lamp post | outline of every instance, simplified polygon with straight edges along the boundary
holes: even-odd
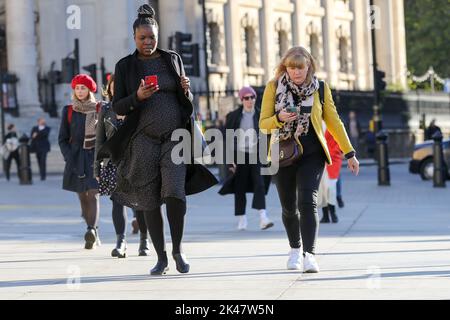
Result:
[[[378,77],[379,79],[378,67],[377,63],[376,50],[376,44],[375,21],[376,17],[375,12],[372,12],[372,8],[374,7],[374,0],[370,0],[370,6],[371,14],[373,14],[371,28],[372,57],[373,63],[373,68],[374,90],[374,95],[373,114],[374,126],[375,134],[382,129],[382,123],[380,111],[380,91]]]
[[[208,57],[207,42],[207,34],[206,36],[208,26],[207,25],[206,8],[205,4],[205,0],[199,0],[202,6],[202,13],[203,29],[204,40],[203,38],[204,46],[204,60],[206,88],[207,106],[208,113],[211,114],[210,96],[209,75]]]

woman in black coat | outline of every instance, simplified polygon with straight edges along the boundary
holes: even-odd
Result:
[[[158,262],[150,273],[154,275],[164,274],[168,269],[168,259],[166,253],[161,205],[166,204],[173,246],[172,255],[176,263],[176,269],[181,273],[189,273],[189,265],[181,249],[186,209],[186,194],[200,192],[217,183],[216,179],[205,169],[199,165],[175,164],[171,158],[171,152],[177,142],[171,140],[172,133],[176,130],[187,127],[193,110],[192,95],[189,90],[189,79],[184,76],[184,69],[180,56],[174,52],[157,49],[158,37],[158,26],[154,16],[154,10],[148,5],[144,5],[139,8],[138,17],[133,26],[134,35],[137,51],[117,62],[115,70],[115,92],[112,109],[119,115],[127,115],[124,125],[120,128],[118,133],[105,148],[111,152],[111,158],[118,163],[117,187],[113,195],[113,199],[124,205],[145,212],[145,217],[151,238],[158,256]],[[157,84],[154,77],[146,83],[146,76],[157,76]]]
[[[114,75],[111,75],[108,81],[107,86],[102,94],[108,99],[108,103],[104,104],[100,112],[96,132],[96,153],[94,167],[94,175],[99,183],[99,191],[100,195],[106,195],[111,196],[116,186],[116,181],[117,167],[106,155],[105,157],[99,156],[98,152],[106,141],[112,137],[118,130],[123,123],[125,117],[117,115],[112,109],[112,102],[114,94]],[[125,258],[127,246],[126,239],[126,229],[127,215],[126,208],[118,202],[113,200],[112,203],[112,218],[117,237],[116,247],[111,251],[112,257]],[[135,213],[138,223],[140,231],[140,243],[138,251],[140,256],[147,256],[149,250],[148,233],[143,212]]]
[[[63,181],[63,189],[69,191],[77,193],[80,201],[82,216],[85,220],[87,225],[87,231],[85,234],[85,249],[93,249],[95,245],[99,245],[98,232],[97,227],[99,216],[99,207],[98,184],[93,173],[96,130],[96,123],[98,120],[98,114],[101,104],[96,101],[93,93],[97,88],[96,84],[92,78],[87,75],[81,74],[74,77],[72,81],[73,95],[72,100],[72,104],[64,107],[62,112],[62,116],[58,140],[61,151],[65,161],[65,165]]]

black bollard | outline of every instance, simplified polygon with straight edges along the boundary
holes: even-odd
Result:
[[[20,145],[19,146],[19,163],[20,165],[18,174],[19,176],[19,180],[21,185],[28,185],[32,184],[32,177],[31,166],[29,145],[28,144],[29,140],[28,136],[24,134],[19,140]]]
[[[443,137],[441,132],[437,131],[432,137],[434,141],[433,150],[433,168],[434,166],[433,174],[433,187],[445,188],[446,186],[445,178],[447,173],[446,174],[445,167],[443,161],[443,152],[442,143]]]
[[[390,186],[390,180],[389,161],[388,154],[387,141],[388,137],[386,133],[381,130],[376,134],[377,148],[378,174],[378,185],[383,186]]]

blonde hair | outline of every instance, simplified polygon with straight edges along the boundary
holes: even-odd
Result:
[[[107,83],[106,87],[103,89],[102,90],[102,96],[108,99],[108,101],[112,101],[113,99],[113,94],[111,90],[111,87],[114,82],[115,79],[114,74],[111,74]]]
[[[287,67],[296,67],[302,69],[308,66],[308,72],[305,81],[306,84],[310,84],[316,71],[316,65],[315,61],[313,57],[304,47],[300,46],[296,46],[291,48],[286,52],[277,66],[275,70],[275,76],[274,80],[278,80],[286,71],[287,73]]]
[[[93,102],[96,102],[96,100],[95,96],[93,92],[89,90],[89,99],[87,99]],[[82,102],[76,97],[75,90],[72,91],[72,97],[71,95],[72,101],[76,101],[75,100]]]

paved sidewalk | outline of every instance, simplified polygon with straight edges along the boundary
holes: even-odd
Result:
[[[285,268],[289,248],[281,220],[279,204],[275,186],[271,186],[267,200],[269,215],[274,219],[275,227],[265,231],[258,230],[257,213],[249,211],[249,230],[244,232],[235,230],[233,197],[219,197],[217,186],[202,194],[189,197],[184,249],[191,263],[191,273],[184,275],[178,274],[171,259],[169,273],[162,277],[152,277],[147,273],[157,260],[153,248],[150,257],[137,257],[138,237],[129,235],[128,259],[110,258],[110,252],[115,242],[110,210],[111,206],[107,198],[102,198],[100,229],[103,245],[94,251],[83,250],[84,228],[75,194],[60,190],[62,176],[50,176],[48,182],[35,181],[32,186],[19,186],[16,177],[9,183],[0,179],[0,299],[256,299],[450,299],[450,189],[434,189],[431,182],[422,182],[419,176],[408,174],[407,164],[391,165],[392,187],[380,187],[376,186],[376,166],[363,167],[359,177],[352,177],[344,170],[344,192],[345,208],[338,211],[341,221],[337,224],[321,225],[316,256],[322,271],[317,274],[301,274]],[[168,228],[165,235],[170,239]],[[166,247],[171,251],[170,241]]]

